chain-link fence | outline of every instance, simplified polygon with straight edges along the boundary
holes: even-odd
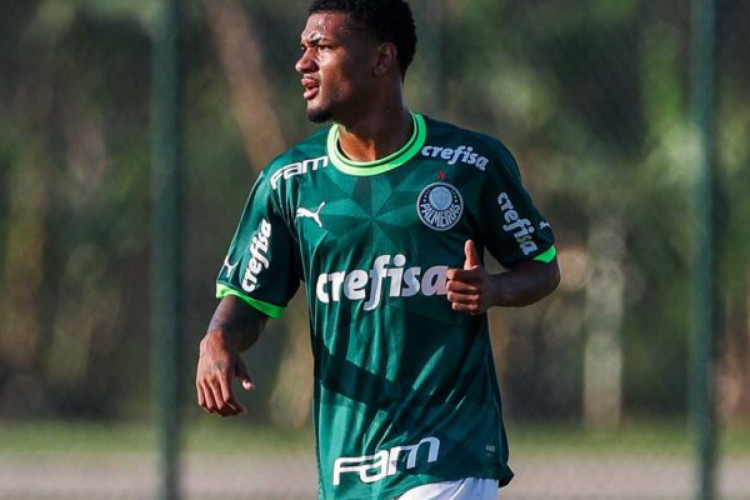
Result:
[[[691,498],[695,489],[697,467],[688,418],[692,187],[695,177],[694,131],[691,126],[691,2],[674,0],[413,0],[420,44],[406,86],[410,108],[502,138],[518,158],[525,182],[555,229],[563,280],[555,294],[530,308],[492,311],[494,353],[500,376],[516,477],[501,498]],[[147,498],[156,495],[159,470],[150,375],[152,368],[149,295],[151,54],[155,1],[32,0],[0,2],[0,498]],[[294,68],[307,1],[204,0],[186,3],[186,165],[182,221],[184,378],[179,381],[185,425],[181,488],[187,498],[314,498],[317,484],[311,426],[312,365],[303,296],[246,357],[258,390],[242,397],[251,413],[235,422],[213,421],[192,403],[196,347],[215,306],[213,283],[251,184],[264,163],[316,128],[307,122]],[[720,205],[717,219],[721,322],[716,349],[716,405],[720,434],[717,486],[721,499],[750,498],[750,271],[745,258],[750,247],[750,207],[743,193],[750,184],[750,5],[744,0],[717,0],[716,164]]]

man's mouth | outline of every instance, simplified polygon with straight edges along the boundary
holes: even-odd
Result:
[[[301,79],[301,83],[304,88],[303,98],[308,101],[314,99],[318,95],[319,91],[320,85],[319,81],[309,77],[305,77]]]

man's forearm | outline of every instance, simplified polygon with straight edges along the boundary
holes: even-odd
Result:
[[[221,300],[210,322],[207,333],[201,343],[201,351],[207,342],[220,342],[227,348],[235,352],[241,352],[246,350],[256,342],[265,326],[268,317],[237,297],[229,295]]]
[[[237,415],[246,413],[244,406],[235,399],[232,387],[232,380],[237,377],[242,383],[243,389],[250,390],[254,387],[239,353],[250,347],[258,338],[267,320],[267,316],[235,296],[228,296],[221,300],[212,318],[208,331],[201,342],[196,372],[196,387],[198,404],[208,412],[225,416]]]
[[[556,288],[560,280],[560,272],[556,259],[548,264],[535,261],[522,262],[507,272],[490,276],[493,286],[491,305],[509,307],[517,307],[533,304],[549,294]]]

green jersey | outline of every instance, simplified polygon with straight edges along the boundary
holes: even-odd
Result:
[[[554,258],[553,238],[548,222],[541,217],[523,188],[516,163],[507,149],[496,139],[414,114],[414,134],[402,149],[378,162],[360,163],[347,160],[338,146],[338,126],[326,127],[271,162],[255,183],[218,279],[218,296],[235,295],[272,317],[279,317],[302,281],[306,287],[314,364],[314,420],[321,498],[389,499],[422,484],[472,477],[497,479],[501,486],[513,477],[507,464],[508,448],[501,416],[501,401],[491,352],[486,315],[474,316],[453,311],[446,297],[446,270],[463,267],[465,240],[473,239],[481,256],[485,247],[506,268],[529,258],[549,262]]]

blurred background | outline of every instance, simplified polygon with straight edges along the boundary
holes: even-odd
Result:
[[[406,81],[410,109],[497,136],[518,158],[527,187],[555,230],[564,280],[556,293],[532,308],[492,311],[494,353],[501,379],[515,478],[501,498],[684,499],[695,496],[699,474],[689,413],[693,215],[696,172],[695,128],[691,126],[692,3],[682,0],[412,0],[420,36],[416,59]],[[154,349],[158,334],[152,326],[152,219],[152,54],[157,8],[156,0],[1,0],[0,5],[0,499],[157,498],[162,473],[155,375],[163,361]],[[227,421],[204,414],[195,405],[193,384],[197,347],[215,306],[214,282],[250,187],[265,162],[316,129],[306,119],[295,63],[308,1],[196,0],[185,3],[184,151],[180,315],[177,419],[169,432],[179,444],[179,486],[183,498],[314,499],[317,484],[310,418],[312,373],[304,298],[298,296],[282,321],[273,323],[246,359],[258,390],[242,397],[250,414]],[[716,485],[719,499],[750,499],[750,198],[742,196],[750,185],[750,5],[745,0],[717,1],[715,68],[717,323],[713,352],[717,440]]]

